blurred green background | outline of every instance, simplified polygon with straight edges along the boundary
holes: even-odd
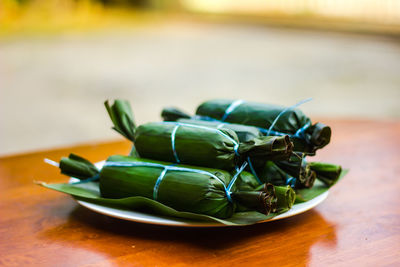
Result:
[[[164,106],[179,106],[192,114],[198,104],[209,98],[234,98],[291,105],[304,98],[313,97],[313,101],[301,107],[314,119],[329,118],[399,120],[400,114],[400,0],[365,1],[297,0],[280,1],[240,0],[233,1],[223,0],[142,1],[124,0],[0,0],[0,156],[79,143],[115,139],[119,136],[110,130],[111,124],[102,105],[105,99],[125,98],[131,101],[138,123],[160,119],[159,113]]]

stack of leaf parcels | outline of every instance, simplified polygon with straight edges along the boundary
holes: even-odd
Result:
[[[252,216],[256,213],[267,215],[275,215],[289,210],[295,203],[309,200],[320,194],[336,183],[341,174],[341,166],[318,162],[306,162],[305,157],[311,155],[328,144],[331,136],[331,129],[326,125],[319,123],[312,124],[310,119],[299,109],[266,104],[227,100],[213,100],[205,102],[198,107],[195,115],[191,116],[175,108],[165,108],[162,112],[163,122],[154,122],[136,126],[129,102],[117,100],[112,104],[105,103],[109,115],[114,125],[115,130],[132,142],[132,150],[129,156],[114,155],[108,158],[100,171],[90,162],[74,154],[60,161],[61,173],[81,179],[76,185],[88,183],[98,183],[100,196],[96,200],[116,204],[120,199],[132,199],[123,203],[131,203],[130,208],[148,208],[154,210],[151,205],[143,204],[143,198],[149,203],[157,202],[173,209],[165,215],[192,218],[186,214],[200,214],[224,219],[233,217],[237,214]],[[73,187],[52,188],[80,197]],[[137,200],[133,201],[133,197],[140,197],[140,206]]]

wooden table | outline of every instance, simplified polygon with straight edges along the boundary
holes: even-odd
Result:
[[[70,152],[75,152],[94,161],[102,160],[110,154],[127,154],[131,145],[125,141],[79,146],[0,158],[0,265],[9,266],[164,266],[211,266],[215,265],[238,266],[324,266],[328,265],[343,266],[400,266],[400,122],[385,122],[338,120],[323,120],[333,126],[334,135],[330,145],[318,153],[316,159],[341,164],[350,170],[349,174],[332,189],[327,200],[312,210],[300,215],[279,221],[251,226],[209,229],[191,229],[155,226],[119,220],[95,213],[80,206],[69,196],[34,185],[32,180],[43,180],[49,182],[66,182],[66,177],[60,175],[58,169],[43,163],[45,157],[56,160]]]

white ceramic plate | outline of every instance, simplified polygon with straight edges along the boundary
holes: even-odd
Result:
[[[184,227],[225,227],[229,225],[227,225],[218,223],[202,222],[201,221],[197,222],[183,219],[183,218],[166,217],[157,215],[149,214],[141,212],[133,211],[122,210],[110,207],[103,206],[84,201],[78,200],[77,202],[81,205],[93,211],[109,216],[130,221],[159,225],[175,226]],[[320,195],[309,201],[295,205],[288,211],[272,218],[268,220],[259,222],[257,223],[273,221],[290,217],[303,213],[313,208],[322,202],[326,199],[329,193],[327,190],[326,192]],[[100,169],[105,162],[100,162],[95,165]],[[71,178],[70,182],[76,181],[75,178]]]
[[[174,226],[187,227],[222,227],[227,225],[217,223],[203,222],[197,222],[186,220],[182,218],[166,217],[156,215],[133,211],[122,210],[95,204],[83,201],[76,201],[81,205],[91,210],[102,214],[121,219],[138,222],[151,224],[162,225]],[[287,218],[299,214],[303,213],[313,208],[319,204],[327,198],[329,192],[327,190],[326,192],[309,201],[302,203],[294,205],[289,211],[272,218],[268,220],[259,222],[259,223],[272,221]]]

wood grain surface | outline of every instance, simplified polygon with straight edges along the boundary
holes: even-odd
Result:
[[[95,213],[80,206],[69,196],[37,186],[32,181],[64,182],[68,179],[59,173],[58,169],[43,163],[45,157],[56,160],[72,151],[94,161],[104,160],[110,154],[128,154],[130,145],[125,141],[79,146],[0,158],[0,266],[305,266],[400,266],[400,121],[321,120],[332,126],[333,136],[331,144],[319,152],[315,159],[340,164],[350,169],[349,174],[332,189],[327,200],[312,210],[294,217],[278,221],[243,227],[233,227],[209,229],[205,228],[192,229],[149,225],[119,220]]]

